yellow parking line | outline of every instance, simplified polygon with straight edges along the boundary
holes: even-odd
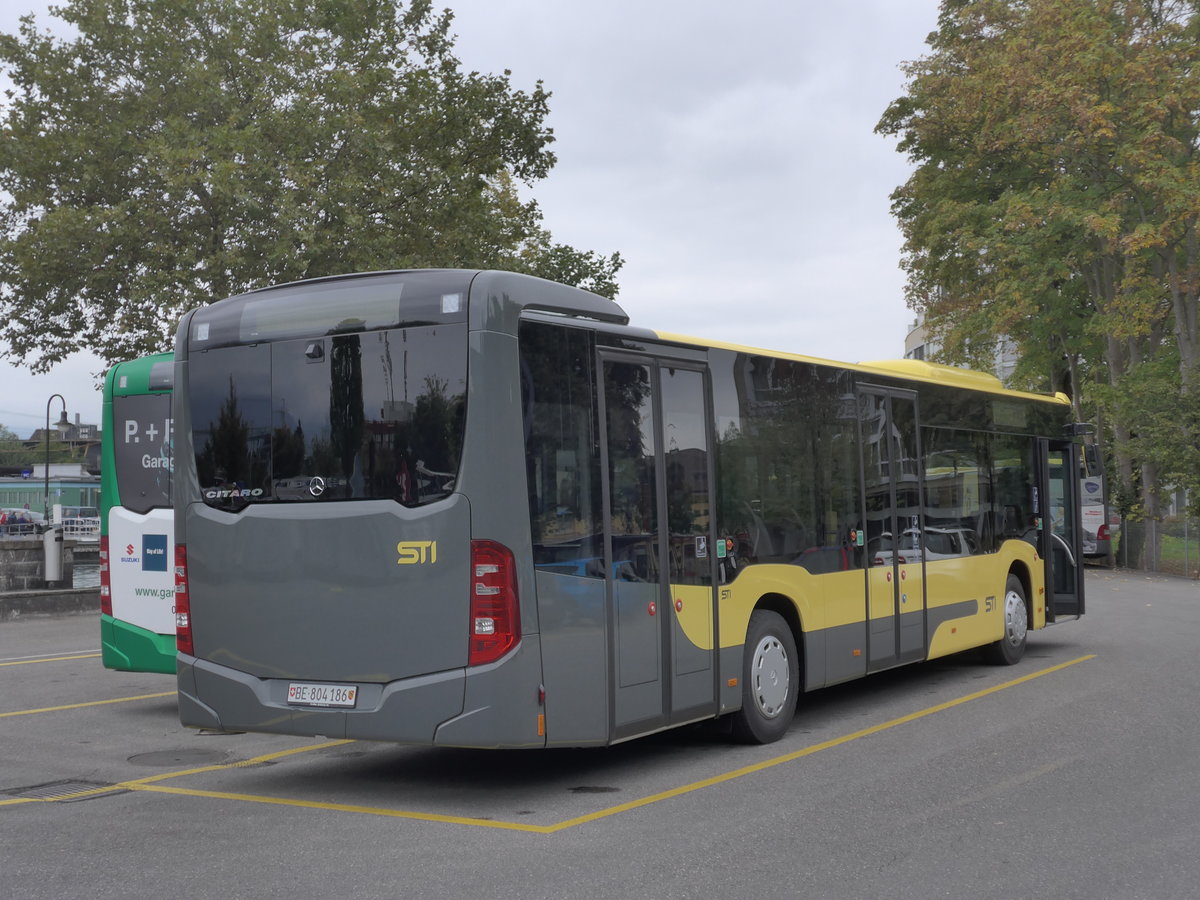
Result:
[[[558,829],[553,826],[539,826],[493,820],[466,818],[429,813],[314,801],[306,801],[260,795],[170,787],[158,784],[148,785],[130,783],[123,786],[134,790],[249,802],[272,805],[374,815],[378,816],[511,830],[540,833],[548,833]]]
[[[24,710],[0,713],[0,718],[20,716],[82,708],[173,696],[178,692],[171,691],[80,703],[44,708]]]
[[[118,788],[285,806],[295,808],[306,808],[542,834],[551,834],[728,782],[904,725],[1028,682],[1095,658],[1095,654],[1091,654],[1027,674],[1003,683],[792,752],[618,805],[549,825],[539,825],[374,807],[300,800],[242,793],[169,787],[158,782],[198,773],[229,769],[350,742],[336,741],[292,749],[237,763],[228,763],[154,776],[113,786]]]
[[[307,752],[335,747],[354,742],[352,740],[340,739],[278,751],[258,756],[248,760],[216,764],[185,770],[170,772],[122,783],[118,786],[135,790],[160,781],[191,775],[234,768],[242,768],[264,763]]]
[[[0,667],[23,665],[61,661],[98,658],[101,654],[97,652],[79,655],[50,657],[46,657],[31,659],[12,661],[0,662]]]
[[[873,726],[796,751],[696,782],[558,823],[549,829],[559,831],[729,781],[758,772],[897,727],[1007,689],[1095,658],[1094,653],[1032,673],[1022,677]]]
[[[334,740],[265,754],[246,761],[213,765],[161,774],[132,781],[108,785],[103,785],[53,797],[20,797],[0,800],[0,807],[28,803],[53,802],[75,800],[125,790],[154,790],[150,785],[157,781],[216,770],[248,766],[275,760],[295,754],[337,746],[353,742],[348,740]],[[170,790],[169,792],[182,793],[183,791]]]

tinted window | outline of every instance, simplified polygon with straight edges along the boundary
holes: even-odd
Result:
[[[923,434],[925,457],[926,526],[931,550],[946,555],[969,555],[996,550],[995,516],[992,511],[993,499],[992,476],[987,449],[987,439],[983,434],[945,429],[926,429]],[[934,546],[934,534],[945,534],[943,550]]]
[[[756,562],[791,563],[817,574],[862,567],[862,551],[857,545],[860,511],[857,425],[852,397],[853,387],[846,373],[806,363],[739,354],[733,359],[732,374],[716,374],[716,381],[732,377],[737,409],[730,409],[730,399],[722,400],[718,429],[718,473],[720,492],[719,538],[731,538],[736,548],[726,576],[735,575],[744,564]],[[730,393],[719,384],[714,388],[727,399]]]
[[[170,394],[113,397],[113,420],[114,434],[111,441],[118,487],[120,505],[134,512],[145,513],[151,509],[171,507],[171,482],[173,470],[173,425]]]
[[[644,582],[657,580],[659,576],[658,546],[657,441],[650,365],[614,361],[605,363],[604,379],[614,576],[619,580]]]
[[[599,451],[596,439],[597,416],[595,393],[594,350],[589,332],[534,323],[522,323],[520,333],[522,392],[527,460],[527,478],[534,561],[539,568],[564,574],[603,577]]]
[[[665,497],[669,538],[669,579],[672,584],[711,584],[711,568],[708,550],[708,537],[711,521],[711,502],[708,476],[709,438],[703,373],[664,365],[659,367],[664,464]]]
[[[993,511],[998,539],[1022,538],[1036,543],[1036,513],[1034,507],[1034,484],[1033,443],[1031,439],[997,434],[992,440],[993,476],[995,487],[995,503]]]
[[[248,502],[279,501],[322,502],[349,499],[391,499],[411,507],[443,499],[454,490],[462,444],[466,381],[466,325],[451,325],[338,335],[245,347],[224,348],[193,355],[191,382],[194,437],[202,492],[209,504],[236,510]]]
[[[234,510],[242,508],[252,500],[259,501],[271,498],[269,478],[271,406],[270,345],[232,347],[191,356],[190,406],[197,470],[202,494],[206,502],[215,507]]]

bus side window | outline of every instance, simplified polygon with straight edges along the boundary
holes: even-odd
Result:
[[[995,551],[992,503],[993,488],[991,468],[988,463],[985,441],[982,435],[968,431],[938,427],[926,427],[923,431],[927,546],[933,558],[966,556]],[[934,397],[928,405],[932,407],[938,402]]]
[[[853,404],[848,409],[842,400],[853,389],[844,373],[831,375],[810,364],[738,354],[734,362],[734,378],[739,385],[737,419],[741,426],[720,432],[718,442],[718,471],[720,475],[719,533],[734,538],[736,567],[726,566],[725,577],[731,581],[745,564],[770,562],[797,565],[816,575],[863,567],[863,549],[857,546],[860,512],[858,437]]]
[[[529,513],[535,566],[545,571],[595,578],[604,578],[598,445],[596,439],[595,383],[592,342],[587,332],[526,321],[520,328],[521,387],[527,463]]]

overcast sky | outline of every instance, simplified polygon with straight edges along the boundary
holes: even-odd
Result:
[[[606,254],[618,250],[625,259],[618,300],[639,326],[848,361],[898,358],[914,315],[905,307],[899,259],[900,235],[889,210],[889,193],[907,178],[909,166],[890,141],[872,130],[889,102],[904,92],[899,64],[926,54],[925,38],[936,26],[938,0],[862,0],[852,5],[801,0],[446,0],[455,13],[458,55],[466,69],[490,72],[512,69],[514,86],[530,90],[540,78],[548,89],[558,166],[531,190],[556,241]],[[44,423],[50,395],[63,394],[72,419],[100,423],[99,359],[81,354],[40,377],[0,360],[0,422],[25,437]],[[0,8],[0,32],[15,33],[20,14],[34,10],[40,24],[54,25],[41,2],[9,0]],[[60,405],[54,400],[50,417],[56,422]]]

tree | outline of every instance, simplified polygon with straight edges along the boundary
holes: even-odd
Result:
[[[5,474],[16,474],[23,470],[43,465],[47,459],[46,442],[40,429],[29,439],[22,439],[9,429],[0,424],[0,470]],[[83,462],[86,456],[85,447],[68,442],[60,441],[56,437],[51,439],[49,447],[50,463]]]
[[[52,10],[78,32],[72,40],[58,40],[25,16],[18,35],[0,35],[0,57],[14,85],[0,111],[0,189],[7,195],[0,209],[0,334],[12,357],[42,372],[70,353],[85,348],[113,361],[170,348],[176,319],[189,308],[265,284],[351,271],[430,266],[504,268],[559,277],[613,295],[622,260],[553,243],[535,202],[521,199],[517,188],[543,178],[555,162],[546,120],[549,96],[539,81],[533,91],[514,90],[509,76],[464,72],[452,52],[451,12],[434,13],[430,0],[127,0],[69,0]]]
[[[1076,396],[1108,421],[1113,430],[1123,491],[1150,517],[1157,515],[1159,482],[1180,475],[1179,460],[1195,461],[1193,429],[1144,427],[1148,409],[1131,401],[1153,382],[1159,393],[1173,398],[1198,388],[1196,317],[1200,286],[1200,244],[1196,232],[1200,206],[1200,121],[1200,15],[1195,0],[944,0],[929,56],[907,65],[908,93],[889,106],[877,129],[897,137],[917,168],[893,196],[893,208],[904,231],[909,300],[945,338],[951,361],[968,357],[971,346],[1004,332],[1021,346],[1027,386],[1057,387],[1056,368],[1071,367]],[[1165,353],[1177,361],[1175,369],[1158,365]]]

